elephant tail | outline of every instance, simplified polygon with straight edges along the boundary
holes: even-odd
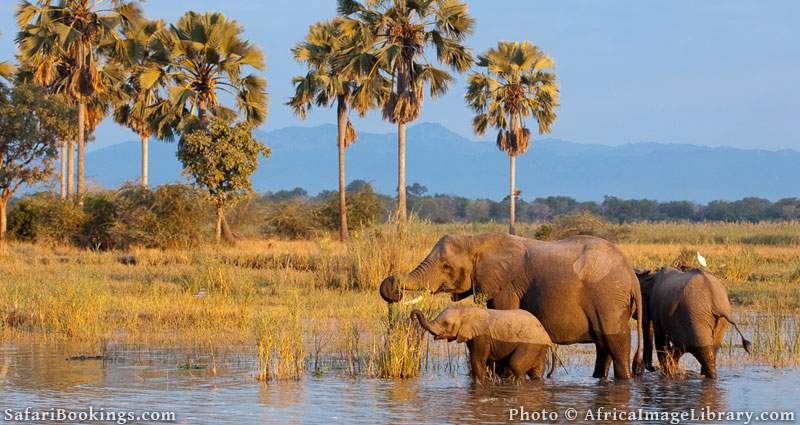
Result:
[[[551,378],[556,369],[559,364],[567,375],[568,373],[562,360],[558,354],[557,349],[557,345],[552,343],[549,349],[550,353],[550,369],[547,375],[547,379]]]
[[[642,375],[644,368],[641,352],[641,348],[643,343],[643,323],[644,319],[643,304],[640,286],[638,282],[638,278],[634,278],[633,293],[633,303],[634,301],[637,320],[637,337],[636,348],[632,365],[632,371],[634,375]]]
[[[736,323],[732,320],[728,314],[721,315],[733,326],[740,336],[742,340],[742,345],[745,351],[749,354],[751,353],[751,349],[752,343],[746,339],[744,335],[741,331]]]

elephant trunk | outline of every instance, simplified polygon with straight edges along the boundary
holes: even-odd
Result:
[[[379,288],[381,297],[388,303],[396,303],[402,300],[403,296],[403,290],[419,290],[425,288],[426,276],[430,268],[431,261],[427,258],[417,266],[417,267],[404,277],[390,276],[384,279]]]
[[[439,336],[431,327],[429,323],[423,313],[419,309],[414,309],[411,313],[411,318],[417,320],[423,328],[430,333],[435,337]]]

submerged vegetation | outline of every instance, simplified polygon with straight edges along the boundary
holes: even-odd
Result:
[[[130,248],[126,250],[93,251],[62,245],[11,243],[0,254],[0,326],[3,339],[14,340],[34,337],[48,341],[79,343],[64,355],[112,353],[120,347],[190,347],[214,359],[225,351],[246,352],[259,360],[253,375],[267,382],[283,379],[297,379],[307,374],[341,373],[349,376],[410,377],[426,370],[463,371],[464,351],[459,345],[430,340],[408,317],[412,306],[394,305],[391,313],[375,289],[383,276],[411,269],[442,234],[504,230],[504,224],[459,224],[439,226],[413,221],[404,233],[391,223],[355,235],[347,246],[326,237],[302,241],[260,240],[241,241],[235,248],[206,245],[185,249]],[[753,355],[747,356],[731,333],[720,352],[720,365],[763,364],[779,366],[800,366],[800,274],[798,246],[697,242],[698,234],[728,234],[735,241],[738,234],[760,235],[774,231],[774,224],[673,224],[665,233],[665,224],[632,224],[619,245],[637,267],[650,268],[670,263],[698,250],[708,259],[708,268],[724,280],[735,308],[736,319],[753,343]],[[568,367],[591,363],[592,356],[588,346],[568,346],[559,350]],[[448,296],[429,296],[413,307],[432,313],[451,303]],[[669,233],[674,240],[656,244],[649,235]],[[516,230],[531,237],[539,227],[522,225]],[[785,223],[780,226],[800,232],[799,223]]]

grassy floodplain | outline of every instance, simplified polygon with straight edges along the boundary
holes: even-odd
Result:
[[[389,223],[357,234],[347,247],[326,237],[305,241],[243,240],[234,247],[211,245],[189,251],[133,250],[122,252],[98,252],[67,247],[10,243],[0,254],[0,324],[3,339],[11,342],[33,338],[64,345],[65,355],[108,353],[128,347],[190,347],[212,360],[230,351],[258,357],[256,376],[263,380],[294,379],[309,374],[343,373],[359,376],[403,377],[416,375],[420,369],[453,368],[464,358],[464,346],[432,341],[407,319],[410,307],[398,306],[389,311],[375,290],[383,277],[394,272],[406,272],[419,262],[438,238],[447,233],[473,233],[505,230],[504,224],[459,224],[437,225],[415,222],[404,235]],[[610,229],[635,267],[648,268],[690,260],[698,250],[709,260],[708,268],[726,283],[740,325],[754,343],[754,354],[747,357],[730,331],[719,362],[724,365],[763,364],[778,366],[800,366],[800,222],[753,224],[691,223],[645,223],[617,226]],[[562,347],[568,365],[591,363],[590,346]],[[418,307],[432,314],[451,302],[445,295],[426,298]],[[539,225],[519,225],[518,232],[526,237],[535,234]]]

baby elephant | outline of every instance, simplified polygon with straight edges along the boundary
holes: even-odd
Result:
[[[716,354],[723,341],[727,321],[732,324],[741,337],[744,349],[749,353],[750,343],[744,336],[731,318],[731,307],[725,287],[713,276],[699,269],[693,269],[685,272],[667,266],[656,272],[636,270],[640,283],[644,307],[644,354],[646,367],[652,371],[653,338],[660,363],[664,368],[665,357],[668,352],[676,362],[686,352],[691,353],[701,365],[701,374],[711,379],[717,379]]]
[[[417,319],[422,327],[431,333],[436,340],[443,339],[450,341],[466,342],[470,355],[472,376],[479,381],[486,375],[488,362],[494,362],[502,369],[508,369],[517,379],[523,379],[527,375],[532,379],[542,379],[545,370],[547,353],[553,342],[537,318],[525,310],[497,310],[474,307],[458,307],[448,308],[441,312],[435,320],[428,322],[423,313],[418,310],[412,311],[411,317]],[[555,353],[554,352],[549,378],[555,366]]]

